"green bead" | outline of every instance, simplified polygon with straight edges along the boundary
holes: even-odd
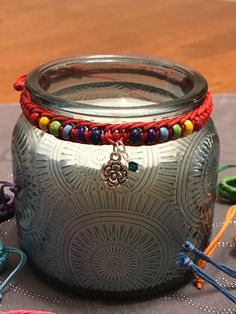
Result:
[[[50,134],[55,135],[53,136],[58,136],[60,135],[59,131],[61,124],[59,121],[53,121],[50,126],[49,130]]]
[[[138,170],[138,164],[135,162],[131,161],[130,163],[129,161],[129,167],[128,167],[130,171],[135,172]]]
[[[174,139],[176,139],[180,137],[181,135],[182,130],[179,124],[175,124],[172,128],[173,133],[171,138]]]

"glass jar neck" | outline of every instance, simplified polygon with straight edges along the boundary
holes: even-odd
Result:
[[[112,55],[91,55],[58,60],[42,65],[34,69],[26,77],[26,87],[33,101],[52,112],[72,118],[109,123],[119,123],[137,121],[153,121],[181,115],[194,109],[201,104],[207,91],[207,82],[200,74],[186,67],[169,61],[132,56]]]

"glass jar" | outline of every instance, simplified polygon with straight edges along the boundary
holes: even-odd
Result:
[[[202,129],[187,136],[155,145],[125,146],[126,151],[129,157],[138,167],[137,171],[129,171],[128,183],[122,187],[110,188],[101,180],[101,167],[109,160],[113,145],[99,145],[77,143],[70,141],[63,141],[35,127],[22,115],[15,126],[12,139],[13,170],[15,182],[22,189],[16,197],[18,235],[21,248],[26,252],[30,260],[40,272],[53,279],[82,291],[116,295],[128,295],[147,294],[173,286],[185,278],[186,272],[181,266],[176,265],[175,260],[185,240],[189,240],[201,249],[205,248],[211,233],[217,176],[219,149],[219,140],[212,120],[208,119]],[[207,84],[205,79],[198,73],[186,67],[168,61],[131,56],[111,55],[93,55],[58,60],[39,66],[26,76],[26,87],[32,100],[43,108],[59,116],[90,121],[99,125],[104,123],[119,124],[134,122],[152,122],[185,114],[201,106],[207,92]]]

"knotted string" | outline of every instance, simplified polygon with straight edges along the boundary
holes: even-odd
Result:
[[[203,252],[198,249],[189,241],[185,241],[183,247],[185,251],[193,253],[197,257],[199,258],[197,265],[188,257],[184,253],[180,253],[176,260],[177,263],[191,269],[194,273],[196,277],[197,288],[201,289],[203,286],[205,280],[212,285],[221,292],[232,301],[236,304],[236,297],[234,296],[223,287],[217,283],[214,279],[202,270],[205,267],[206,263],[209,263],[218,269],[230,276],[236,279],[236,271],[232,268],[210,258],[210,257],[215,250],[218,243],[234,217],[236,214],[236,205],[233,205],[228,209],[223,225],[208,247]],[[236,201],[236,176],[228,176],[223,178],[220,182],[218,186],[218,196],[226,202],[231,203]],[[236,167],[233,163],[229,165],[223,165],[219,168],[219,172],[220,172],[226,169]],[[233,240],[236,246],[236,234],[233,236]]]
[[[208,256],[211,256],[215,250],[217,246],[218,243],[222,237],[224,233],[227,229],[230,223],[236,214],[236,205],[234,205],[229,208],[224,221],[223,224],[223,225],[219,231],[211,242],[209,246],[205,249],[204,253]],[[204,283],[205,282],[201,280],[197,278],[196,277],[197,283],[197,288],[201,289]],[[206,261],[202,260],[199,260],[198,265],[199,267],[204,268],[206,264]],[[235,234],[234,237],[236,236]]]
[[[4,181],[0,181],[0,221],[3,221],[10,218],[14,216],[15,212],[15,201],[14,194],[19,191],[19,187],[18,187],[14,184]],[[20,260],[17,266],[0,285],[0,300],[2,299],[2,295],[3,291],[7,285],[10,281],[15,275],[24,265],[26,261],[26,256],[24,252],[23,252],[19,249],[11,247],[5,247],[3,243],[0,240],[0,272],[2,272],[5,268],[7,264],[9,253],[17,254],[20,255]],[[11,193],[12,191],[12,195],[6,194],[5,190],[7,187]]]
[[[235,179],[236,177],[234,176],[226,176],[228,177],[223,177],[218,186],[218,197],[228,203],[236,202],[236,185],[233,183],[236,183]],[[212,255],[216,248],[218,243],[227,229],[232,220],[236,214],[236,205],[234,205],[229,208],[226,215],[223,225],[210,244],[204,251],[205,255],[210,256]],[[228,164],[220,166],[218,172],[222,172],[223,170],[231,168],[235,168],[236,166],[235,164]],[[196,284],[198,289],[202,289],[204,282],[200,277],[196,277]],[[201,258],[198,262],[198,266],[202,268],[204,268],[206,264],[206,261],[202,259]],[[236,239],[236,233],[233,237],[233,241],[235,239]],[[236,244],[236,240],[235,240],[235,244]]]
[[[236,297],[233,295],[226,289],[215,281],[214,279],[198,266],[187,256],[183,253],[181,253],[177,256],[176,261],[177,263],[186,267],[192,270],[194,274],[210,284],[218,290],[223,294],[229,299],[233,302],[236,303]]]
[[[183,245],[183,247],[185,251],[193,253],[194,255],[202,260],[211,264],[223,272],[234,278],[236,278],[236,270],[235,270],[232,268],[223,264],[212,259],[207,255],[203,252],[196,248],[195,245],[188,241],[185,241]]]
[[[26,262],[27,258],[25,253],[19,249],[11,247],[5,247],[2,241],[0,241],[0,272],[2,272],[6,267],[9,255],[9,253],[17,254],[20,255],[20,260],[18,264],[15,268],[1,284],[0,287],[0,301],[2,298],[3,291],[9,282],[15,275],[24,265]]]

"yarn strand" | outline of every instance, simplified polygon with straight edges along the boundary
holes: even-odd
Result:
[[[11,247],[5,247],[3,243],[3,242],[0,241],[0,271],[2,272],[5,268],[7,264],[9,253],[11,253],[16,254],[20,256],[20,260],[18,264],[15,268],[0,285],[0,301],[2,298],[3,292],[6,287],[10,281],[16,274],[19,270],[21,270],[24,265],[25,265],[27,258],[25,253],[19,249]]]
[[[231,294],[223,287],[216,282],[213,278],[203,271],[203,269],[207,263],[208,263],[230,276],[236,279],[236,270],[232,268],[210,258],[216,248],[218,243],[231,222],[236,214],[236,204],[229,208],[227,212],[222,226],[219,231],[213,239],[208,247],[203,252],[196,248],[195,245],[188,241],[183,244],[183,248],[185,251],[193,253],[195,256],[199,258],[197,265],[188,257],[181,253],[178,256],[176,260],[177,263],[189,268],[194,272],[196,280],[196,285],[198,289],[202,288],[205,281],[209,283],[224,294],[228,298],[236,304],[236,297]],[[236,200],[236,176],[229,176],[223,178],[218,186],[218,194],[220,198],[229,203]],[[219,172],[223,171],[223,170],[236,167],[236,164],[227,164],[219,167]],[[233,235],[233,240],[236,246],[236,234]]]
[[[190,252],[194,254],[194,255],[202,260],[211,264],[218,269],[225,273],[231,277],[236,278],[236,270],[235,270],[232,268],[223,264],[212,259],[207,255],[203,252],[196,248],[195,245],[188,241],[185,241],[183,245],[183,247],[186,252]]]
[[[221,200],[228,203],[235,204],[236,202],[236,176],[224,176],[219,183],[218,188],[218,196],[220,199]],[[232,168],[236,168],[236,165],[234,164],[228,164],[220,166],[218,172],[221,172],[226,169]]]
[[[15,202],[14,195],[10,195],[5,192],[5,189],[8,188],[10,192],[11,192],[14,194],[19,191],[19,187],[14,184],[15,183],[11,183],[4,181],[0,181],[0,222],[13,217],[15,213]]]
[[[181,253],[177,256],[176,261],[177,263],[186,267],[187,268],[191,269],[194,274],[198,277],[212,285],[214,287],[223,294],[230,300],[234,303],[236,304],[236,297],[229,292],[229,291],[219,284],[209,275],[198,266],[187,256],[183,253]]]

